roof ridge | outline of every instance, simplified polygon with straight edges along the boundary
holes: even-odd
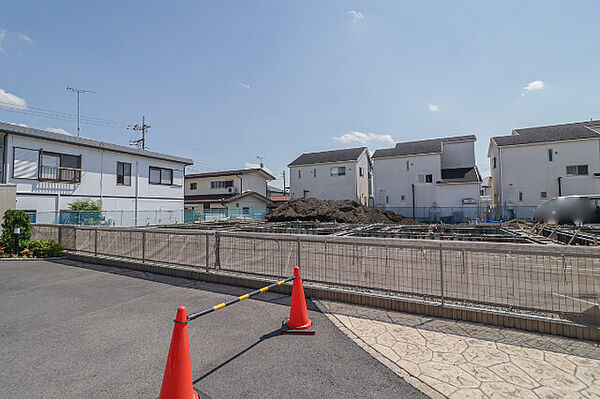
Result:
[[[565,126],[580,125],[584,125],[586,128],[588,123],[589,124],[600,123],[600,120],[589,120],[591,121],[570,122],[569,123],[555,124],[536,126],[532,127],[514,128],[513,131],[521,130],[536,129],[542,128],[557,127]]]

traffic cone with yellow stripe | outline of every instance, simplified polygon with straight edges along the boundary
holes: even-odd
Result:
[[[173,333],[164,374],[159,399],[198,399],[199,397],[193,388],[193,384],[189,343],[186,307],[180,306],[177,311]]]
[[[289,319],[282,326],[282,334],[315,334],[315,329],[311,321],[308,316],[306,302],[299,267],[294,267],[294,276],[296,277],[293,281],[290,315]]]

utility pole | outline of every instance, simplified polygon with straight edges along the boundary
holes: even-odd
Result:
[[[95,93],[94,91],[69,87],[66,87],[67,91],[75,92],[76,94],[76,103],[77,125],[77,137],[80,137],[80,94],[83,93]]]
[[[130,129],[137,131],[141,131],[142,135],[141,139],[129,141],[131,145],[136,145],[143,150],[145,150],[146,146],[146,141],[145,137],[147,132],[151,127],[150,125],[146,125],[145,122],[145,116],[143,116],[142,119],[142,124],[136,124]]]
[[[285,197],[286,193],[286,174],[284,169],[282,173],[283,181],[283,194]]]

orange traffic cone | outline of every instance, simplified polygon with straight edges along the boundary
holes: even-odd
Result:
[[[290,318],[282,326],[282,334],[315,334],[315,329],[311,321],[308,316],[306,303],[299,267],[294,267],[294,276],[298,278],[293,280],[292,296],[291,301]]]
[[[187,322],[187,315],[185,306],[180,306],[177,311],[173,333],[169,351],[159,399],[198,399],[198,394],[194,391],[193,386]]]

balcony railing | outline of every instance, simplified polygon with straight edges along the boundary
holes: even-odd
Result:
[[[60,182],[77,183],[81,182],[81,169],[77,168],[62,167],[54,166],[40,166],[39,180],[41,181]]]

